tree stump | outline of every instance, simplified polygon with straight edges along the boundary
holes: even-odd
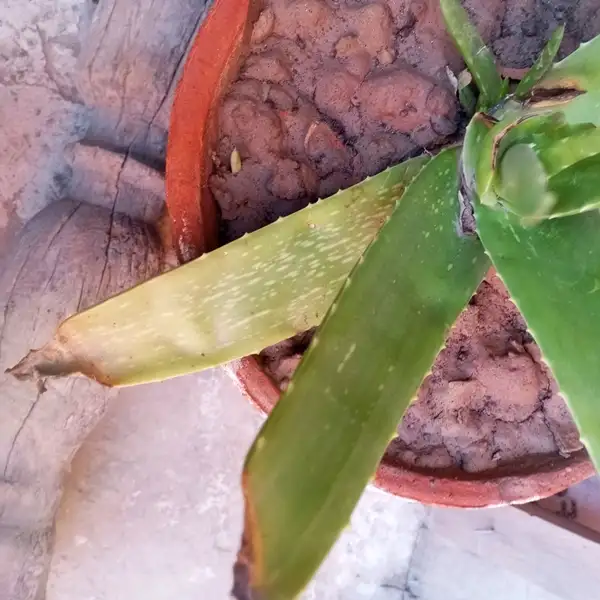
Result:
[[[164,205],[163,172],[170,103],[185,51],[205,13],[207,4],[202,0],[177,0],[167,3],[150,0],[108,0],[90,6],[89,28],[81,36],[82,47],[78,62],[76,100],[83,100],[91,120],[82,144],[67,150],[70,177],[62,188],[62,197],[34,217],[22,231],[0,274],[0,506],[0,597],[4,600],[43,600],[53,544],[54,517],[60,501],[63,478],[72,458],[117,392],[85,379],[73,377],[47,382],[20,382],[3,373],[31,349],[45,343],[61,320],[162,271],[169,262],[169,248],[163,248],[157,232]]]

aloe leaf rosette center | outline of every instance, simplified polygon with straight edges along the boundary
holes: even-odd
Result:
[[[470,200],[474,203],[478,201],[491,208],[511,212],[522,227],[532,226],[545,219],[553,219],[588,211],[600,206],[600,176],[599,172],[600,131],[593,122],[574,119],[561,106],[540,111],[526,107],[510,111],[508,115],[496,121],[493,115],[476,118],[468,128],[465,147],[476,145],[480,152],[463,152],[464,172],[474,174],[476,198],[471,195]]]

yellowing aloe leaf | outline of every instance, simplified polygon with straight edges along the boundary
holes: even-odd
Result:
[[[457,236],[458,200],[457,149],[450,149],[435,156],[412,183],[390,219],[352,273],[309,348],[288,389],[261,430],[247,458],[243,478],[246,507],[245,532],[236,572],[235,597],[265,600],[289,600],[296,597],[312,575],[350,518],[351,512],[374,471],[402,415],[433,362],[455,320],[477,287],[489,265],[477,238]]]
[[[147,282],[63,322],[50,342],[40,350],[33,351],[11,371],[20,378],[68,375],[77,371],[108,385],[128,385],[159,380],[207,368],[254,352],[318,324],[353,266],[392,211],[407,185],[428,160],[421,157],[405,162],[359,184]]]

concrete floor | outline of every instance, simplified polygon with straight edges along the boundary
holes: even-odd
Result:
[[[128,600],[142,596],[147,600],[225,600],[231,587],[231,566],[238,546],[242,515],[239,476],[244,455],[262,419],[221,369],[160,384],[124,390],[76,458],[58,521],[57,544],[46,600]],[[304,598],[314,600],[506,600],[588,600],[600,584],[600,546],[513,508],[473,511],[433,509],[368,489],[353,516],[351,528],[345,532]]]
[[[218,600],[227,598],[231,580],[231,569],[241,529],[240,471],[245,452],[262,420],[221,369],[169,382],[122,391],[102,422],[77,455],[57,523],[57,543],[46,600],[172,600]],[[589,600],[600,586],[600,546],[511,508],[473,512],[432,509],[368,489],[351,522],[304,598],[309,599],[342,600],[496,600]],[[0,9],[0,96],[0,255],[21,224],[59,193],[65,144],[76,135],[86,117],[73,92],[72,71],[78,49],[77,28],[89,4],[80,0],[5,0]]]

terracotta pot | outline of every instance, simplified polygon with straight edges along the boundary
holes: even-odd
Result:
[[[216,110],[223,92],[239,66],[257,6],[250,0],[215,0],[213,7],[197,35],[190,52],[177,92],[172,112],[167,163],[167,200],[179,261],[189,260],[216,246],[217,212],[207,184],[211,170],[210,153],[216,140]],[[453,507],[484,507],[528,502],[552,495],[593,475],[594,469],[586,453],[582,451],[564,457],[557,454],[536,456],[491,471],[469,474],[461,470],[417,470],[387,456],[382,460],[374,481],[375,485],[396,495],[429,504]],[[255,357],[245,357],[228,365],[228,369],[244,393],[265,413],[269,413],[280,397],[280,390],[262,369]]]
[[[218,218],[215,203],[207,184],[211,169],[211,159],[210,152],[216,140],[217,124],[215,116],[219,101],[231,78],[236,74],[244,44],[249,34],[254,13],[259,9],[256,0],[215,0],[198,33],[190,50],[176,93],[170,124],[168,148],[166,201],[171,221],[174,248],[180,262],[186,262],[217,246]]]

